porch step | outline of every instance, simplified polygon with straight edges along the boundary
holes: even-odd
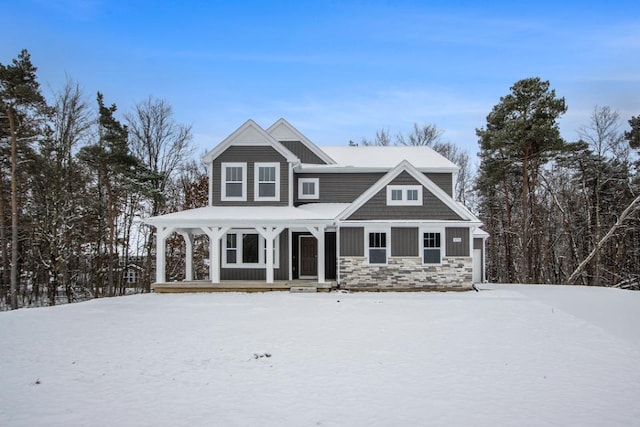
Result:
[[[291,293],[316,293],[317,291],[317,287],[307,286],[293,286],[289,289]]]

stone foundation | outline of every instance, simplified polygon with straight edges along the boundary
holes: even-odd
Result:
[[[472,257],[445,257],[440,265],[423,265],[421,257],[390,257],[387,265],[366,264],[364,257],[344,257],[339,257],[340,281],[340,287],[344,289],[370,291],[391,290],[389,291],[408,290],[465,290],[472,289]]]

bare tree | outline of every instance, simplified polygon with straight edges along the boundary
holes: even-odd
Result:
[[[397,141],[399,145],[414,146],[432,146],[436,143],[440,142],[444,131],[433,124],[425,124],[420,126],[416,123],[414,123],[412,132],[408,136],[406,139],[402,134],[397,134]]]
[[[165,191],[169,182],[179,170],[182,163],[189,158],[192,152],[190,144],[192,138],[191,126],[176,123],[171,106],[165,100],[149,97],[135,106],[133,112],[125,115],[128,126],[130,140],[134,154],[141,160],[151,174],[150,180],[152,192],[148,214],[154,216],[163,213],[166,205]],[[154,243],[153,235],[149,229],[146,241],[146,248],[147,262],[145,272],[144,284],[146,289],[150,289],[151,259]]]

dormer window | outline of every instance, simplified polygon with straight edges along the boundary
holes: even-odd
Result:
[[[422,191],[423,187],[420,185],[389,185],[387,188],[387,206],[422,206]]]
[[[280,163],[255,163],[255,188],[254,199],[257,201],[280,201]]]
[[[246,201],[247,197],[246,196],[247,168],[246,163],[222,163],[221,168],[222,166],[221,200],[224,201]]]

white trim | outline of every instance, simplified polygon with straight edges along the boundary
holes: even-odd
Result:
[[[209,206],[213,206],[213,166],[214,168],[213,162],[212,162],[205,164],[207,165],[206,167],[208,175],[208,204]]]
[[[254,162],[254,201],[280,201],[280,163],[274,162]],[[259,180],[259,171],[260,167],[271,167],[275,168],[275,196],[259,196],[259,186],[261,182]],[[265,181],[265,183],[271,183],[271,181]]]
[[[221,201],[247,201],[247,162],[222,162],[221,165]],[[241,196],[226,196],[226,168],[230,167],[242,167],[242,192]]]
[[[419,227],[419,245],[420,251],[419,255],[421,259],[423,265],[441,265],[446,253],[446,227],[426,226],[428,227]],[[440,263],[425,263],[424,260],[424,233],[440,233]]]
[[[365,250],[364,254],[365,258],[365,264],[370,265],[387,265],[391,255],[391,227],[364,227],[364,246]],[[370,263],[369,250],[370,250],[369,243],[369,233],[383,233],[387,236],[385,238],[386,248],[386,258],[385,263]]]
[[[346,220],[368,201],[373,197],[401,173],[405,171],[413,177],[417,182],[428,190],[454,212],[463,220],[480,223],[479,219],[461,204],[457,202],[450,196],[411,164],[407,160],[403,160],[394,168],[386,174],[360,196],[346,209],[341,213],[338,219],[342,220]]]
[[[290,163],[287,164],[288,170],[288,183],[287,187],[288,195],[288,206],[293,207],[294,205],[294,196],[293,198],[294,192],[294,188],[293,182],[294,184],[294,178],[293,165]]]
[[[387,206],[423,206],[423,185],[387,185]],[[411,190],[417,190],[417,199],[413,200],[409,200],[408,193]],[[397,200],[392,199],[392,194],[394,190],[401,191],[401,198]]]
[[[298,199],[305,200],[315,199],[319,199],[319,178],[298,178]],[[304,195],[303,190],[304,183],[314,183],[314,193]]]
[[[336,162],[326,153],[311,141],[288,122],[284,118],[280,118],[265,131],[276,140],[285,141],[299,141],[323,161],[328,164],[335,164]],[[289,134],[286,138],[282,135],[277,135],[280,127],[285,129],[284,133]]]
[[[301,161],[290,151],[275,139],[255,122],[249,119],[214,148],[203,156],[203,162],[209,163],[219,156],[229,147],[235,145],[262,145],[271,146],[285,158],[289,162],[297,164]],[[245,137],[250,134],[252,129],[255,132],[253,137]]]
[[[222,237],[222,252],[221,256],[222,260],[222,268],[256,269],[262,269],[267,267],[265,256],[265,247],[266,239],[255,229],[233,229],[225,233]],[[258,237],[258,263],[242,263],[242,257],[243,248],[242,243],[242,235],[246,235],[244,234],[257,235]],[[234,234],[236,235],[236,263],[228,263],[227,258],[227,251],[231,249],[227,247],[227,235]],[[279,235],[274,238],[274,251],[273,268],[279,268],[279,245],[280,240]]]

